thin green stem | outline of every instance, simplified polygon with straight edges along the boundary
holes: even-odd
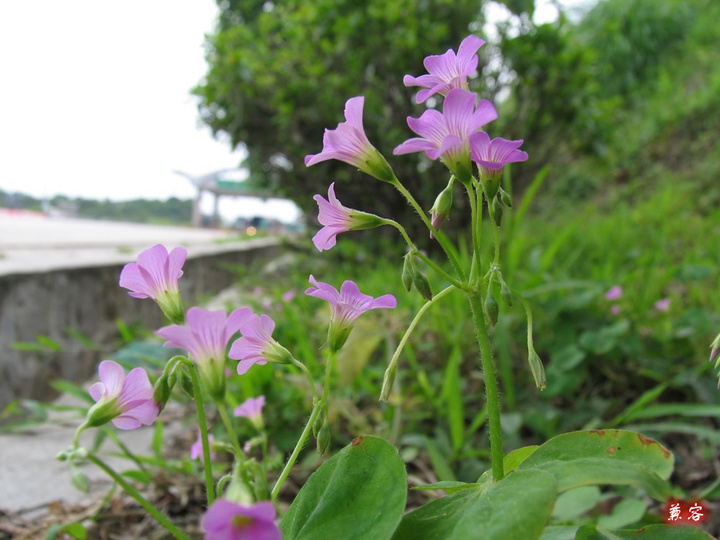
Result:
[[[475,325],[481,356],[481,361],[484,375],[490,436],[491,463],[493,474],[493,479],[498,483],[504,476],[502,434],[500,416],[500,404],[496,373],[489,336],[487,330],[487,323],[482,307],[482,296],[480,292],[468,295],[472,314]]]
[[[230,437],[236,460],[241,463],[244,461],[244,454],[239,444],[239,441],[224,403],[220,402],[216,402],[215,404],[219,412],[224,425],[229,437]]]
[[[146,499],[129,483],[118,473],[104,462],[95,456],[90,454],[87,459],[103,470],[107,474],[131,496],[138,502],[138,504],[157,520],[157,522],[170,532],[176,538],[180,540],[190,540],[190,538],[186,535],[152,504]]]
[[[470,274],[470,278],[473,282],[477,280],[480,270],[480,258],[481,254],[480,245],[480,237],[478,223],[478,219],[481,223],[482,217],[482,206],[478,204],[475,194],[473,192],[472,185],[465,185],[471,209],[471,226],[473,253]],[[478,205],[481,211],[478,214]]]
[[[425,303],[418,311],[413,320],[407,328],[396,349],[386,370],[381,393],[380,400],[387,402],[392,387],[392,383],[390,379],[394,380],[393,374],[400,356],[410,336],[426,311],[436,302],[454,290],[455,286],[449,286],[440,292],[435,294],[433,298]]]
[[[291,363],[303,371],[307,378],[313,398],[313,404],[318,400],[313,378],[311,374],[308,369],[304,364],[294,358],[291,359]]]
[[[208,507],[214,502],[215,496],[209,445],[207,423],[204,408],[204,401],[202,395],[202,390],[196,370],[195,366],[186,364],[191,377],[193,388],[194,397],[198,414],[201,441],[202,445],[204,474]]]
[[[336,353],[330,351],[326,363],[326,369],[323,393],[320,401],[315,402],[309,419],[291,455],[288,459],[282,471],[271,492],[271,501],[275,501],[283,485],[290,473],[295,463],[311,432],[312,428],[320,413],[325,409],[329,392],[331,373],[335,358]]]
[[[461,280],[461,281],[465,281],[466,278],[461,266],[454,255],[453,250],[450,246],[447,245],[447,241],[441,236],[436,233],[439,232],[435,229],[423,210],[414,198],[404,186],[400,182],[396,177],[395,179],[395,186],[405,197],[418,214],[422,220],[435,237],[447,256]]]
[[[412,251],[422,260],[437,273],[450,283],[452,283],[455,287],[463,289],[465,288],[463,284],[451,276],[419,250],[412,241],[403,227],[395,221],[390,219],[382,219],[386,224],[395,227],[401,234]]]

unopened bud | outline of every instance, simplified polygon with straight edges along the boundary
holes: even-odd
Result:
[[[71,481],[74,487],[80,491],[87,493],[89,492],[90,484],[88,477],[77,467],[70,462]]]
[[[154,386],[153,401],[158,407],[159,412],[163,410],[171,394],[171,388],[169,384],[169,378],[167,374],[163,373],[157,380]]]
[[[317,437],[316,443],[318,454],[321,456],[325,454],[328,450],[330,445],[331,439],[331,435],[329,426],[326,420],[319,431]]]
[[[513,295],[510,289],[504,281],[501,284],[501,297],[505,303],[508,307],[512,307],[513,303]]]
[[[184,370],[180,370],[178,377],[179,382],[182,389],[191,399],[195,398],[194,390],[191,377]],[[189,369],[194,369],[193,367],[189,367]]]
[[[427,300],[432,300],[433,295],[428,281],[426,277],[419,271],[416,271],[413,277],[413,283],[415,287],[422,296]]]
[[[395,382],[397,368],[394,363],[389,366],[385,372],[380,396],[379,400],[385,402],[389,402],[389,397]]]
[[[492,198],[492,210],[491,215],[496,225],[500,227],[503,215],[503,207],[497,198]]]
[[[443,221],[449,217],[453,202],[452,185],[453,185],[454,177],[451,178],[447,186],[437,197],[430,211],[431,217],[431,222],[434,228],[438,231]],[[433,238],[433,234],[431,232],[429,237]]]
[[[493,293],[489,292],[486,298],[484,305],[486,315],[490,324],[494,326],[497,322],[499,313],[499,307],[497,302],[495,299]]]
[[[409,292],[411,291],[413,280],[413,275],[414,271],[412,262],[411,258],[413,254],[409,253],[404,258],[403,268],[401,277],[401,281],[404,288]]]
[[[529,356],[528,360],[531,372],[534,378],[536,385],[540,390],[544,390],[546,387],[546,380],[544,368],[541,360],[537,354],[534,349],[531,348],[529,352]]]
[[[512,208],[513,204],[512,203],[512,198],[506,191],[501,188],[500,188],[499,192],[501,201],[506,207],[511,208]]]

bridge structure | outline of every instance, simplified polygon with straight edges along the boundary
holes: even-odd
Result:
[[[201,219],[200,202],[204,193],[211,193],[214,197],[212,224],[216,227],[219,223],[219,200],[221,196],[244,197],[256,197],[265,200],[279,197],[265,189],[259,188],[246,181],[229,178],[228,173],[238,172],[238,169],[225,169],[198,176],[193,176],[187,173],[175,170],[173,172],[190,180],[197,190],[193,203],[192,214],[192,226],[201,227]]]

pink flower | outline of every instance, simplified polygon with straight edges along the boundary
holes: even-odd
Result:
[[[237,373],[242,376],[255,364],[264,365],[268,362],[279,363],[291,363],[292,355],[271,336],[275,326],[274,321],[267,315],[260,316],[253,314],[249,320],[245,322],[241,328],[242,336],[233,343],[229,352],[229,358],[241,360],[237,367]]]
[[[327,250],[335,246],[337,234],[353,230],[359,230],[372,228],[383,224],[382,220],[377,216],[344,207],[336,197],[334,190],[334,182],[328,189],[328,201],[318,194],[313,197],[319,208],[318,220],[324,227],[311,239],[319,251]]]
[[[621,307],[618,305],[616,304],[611,307],[611,311],[612,315],[617,316],[621,313]]]
[[[477,51],[486,42],[476,36],[470,35],[461,42],[457,55],[451,48],[444,55],[432,55],[425,58],[424,65],[429,73],[416,78],[406,74],[403,80],[404,86],[417,86],[427,88],[419,91],[416,97],[416,102],[420,104],[436,93],[446,96],[451,90],[456,88],[467,89],[467,77],[477,69],[478,61]]]
[[[295,297],[295,293],[293,290],[289,290],[282,294],[281,298],[284,303],[288,303],[292,301]]]
[[[332,351],[338,351],[347,339],[357,318],[368,310],[383,308],[394,308],[397,304],[395,297],[389,294],[376,298],[361,293],[355,283],[349,280],[344,282],[339,293],[334,287],[318,281],[311,275],[308,279],[314,287],[306,289],[306,294],[329,302],[331,310],[331,318],[328,336],[328,343]]]
[[[185,349],[193,359],[203,384],[212,397],[217,400],[224,397],[226,380],[225,373],[226,351],[228,343],[233,336],[252,315],[252,311],[247,307],[234,310],[229,316],[223,311],[208,311],[198,307],[188,309],[186,325],[172,325],[164,327],[154,333],[168,340],[163,346],[170,347],[177,347]]]
[[[191,460],[199,459],[203,463],[203,456],[201,435],[198,431],[198,436],[196,441],[191,445]],[[209,447],[214,440],[214,437],[211,433],[208,436],[208,441]],[[211,459],[213,459],[216,457],[216,453],[211,451],[209,454]]]
[[[141,368],[134,368],[126,376],[122,367],[114,361],[106,360],[100,363],[98,370],[100,381],[93,384],[89,389],[89,394],[97,402],[88,412],[88,425],[93,426],[98,426],[111,421],[117,428],[125,430],[134,429],[143,425],[149,425],[153,423],[159,413],[159,409],[153,400],[153,388],[150,382],[146,371]]]
[[[656,310],[663,312],[664,312],[668,311],[670,306],[671,300],[668,298],[664,298],[655,302],[654,306]]]
[[[156,301],[168,318],[174,322],[182,322],[184,315],[181,302],[178,281],[183,274],[182,268],[187,256],[187,251],[182,247],[176,247],[169,254],[164,245],[158,244],[138,254],[137,263],[128,263],[120,273],[119,286],[130,290],[129,295],[135,298],[150,298]]]
[[[205,540],[281,540],[282,534],[274,522],[276,515],[276,509],[271,502],[261,502],[248,506],[235,503],[226,499],[217,499],[208,509],[202,521],[202,526],[205,531]]]
[[[522,144],[524,140],[516,140],[512,141],[501,138],[490,139],[489,135],[482,130],[471,135],[470,140],[471,159],[478,164],[482,173],[491,176],[499,174],[502,169],[506,164],[514,162],[526,161],[528,157],[527,153],[518,149]]]
[[[615,285],[608,290],[605,294],[605,298],[610,301],[619,300],[622,296],[623,291],[621,286]]]
[[[256,398],[251,397],[246,400],[234,410],[234,417],[244,417],[249,419],[258,429],[262,429],[263,423],[262,414],[262,410],[265,404],[265,396],[260,396]]]
[[[353,165],[364,172],[382,181],[393,182],[395,178],[389,166],[381,154],[371,145],[364,131],[363,118],[364,96],[352,97],[346,102],[345,113],[346,122],[340,123],[335,130],[325,130],[323,138],[323,149],[320,154],[305,156],[305,165],[309,167],[323,161],[334,159]]]
[[[461,182],[468,183],[472,175],[469,144],[470,136],[487,123],[497,119],[497,113],[493,105],[487,100],[480,100],[476,106],[477,94],[461,89],[452,89],[443,103],[443,113],[433,109],[426,110],[418,119],[408,117],[407,121],[410,128],[421,137],[406,141],[394,149],[393,154],[398,155],[424,151],[429,159],[440,159]]]

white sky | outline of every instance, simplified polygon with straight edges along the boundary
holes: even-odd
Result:
[[[212,31],[217,10],[214,0],[127,0],[121,3],[98,0],[1,0],[0,5],[0,188],[8,192],[18,191],[42,198],[57,194],[115,200],[138,198],[163,199],[173,196],[190,199],[196,193],[189,181],[171,172],[175,169],[198,175],[239,165],[243,155],[230,152],[228,143],[215,141],[208,128],[199,127],[196,99],[188,93],[206,73],[203,45],[205,33]],[[291,219],[297,214],[293,204],[275,200],[237,199],[221,198],[221,213],[228,219],[238,215],[267,215]],[[553,17],[553,7],[540,10],[538,17]],[[211,209],[211,197],[203,201],[203,209]],[[579,0],[564,0],[575,5]]]

